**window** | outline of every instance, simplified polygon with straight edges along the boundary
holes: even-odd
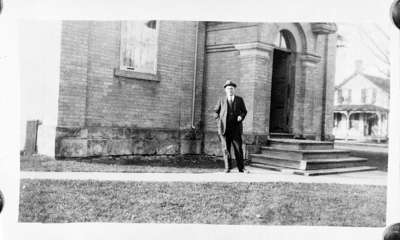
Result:
[[[127,70],[144,73],[156,74],[157,56],[157,45],[158,25],[156,21],[124,21],[121,25],[121,49],[120,68],[123,70]]]
[[[358,130],[359,129],[360,121],[360,113],[355,113],[351,115],[350,116],[350,123],[349,121],[350,125],[349,128],[353,128]]]
[[[285,37],[282,33],[282,31],[280,31],[275,40],[275,43],[274,43],[276,47],[283,49],[288,49],[289,51],[289,43],[288,43],[286,38]]]
[[[376,103],[377,91],[375,88],[373,89],[371,90],[373,90],[372,93],[372,97],[371,104],[375,104]]]
[[[352,89],[343,89],[343,98],[345,103],[343,104],[351,104],[352,100]]]
[[[342,114],[340,113],[334,113],[334,126],[335,128],[339,127],[339,125],[342,120]]]
[[[339,104],[343,104],[344,99],[343,97],[343,93],[342,89],[338,89],[337,92],[337,103]]]
[[[364,104],[366,103],[367,93],[367,89],[363,88],[362,90],[361,88],[361,103]]]
[[[364,88],[362,89],[361,90],[361,102],[364,104],[374,104],[376,103],[377,91],[375,88],[367,88],[369,89]]]

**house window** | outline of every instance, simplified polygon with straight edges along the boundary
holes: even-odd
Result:
[[[138,72],[156,74],[157,58],[157,47],[158,27],[158,23],[155,21],[124,21],[121,25],[121,49],[120,68],[123,70],[128,70]]]
[[[343,97],[345,104],[351,104],[352,100],[352,89],[343,89]]]
[[[350,118],[350,123],[349,121],[350,125],[349,128],[353,128],[358,130],[359,129],[360,119],[360,113],[355,113],[351,115]]]
[[[361,91],[361,102],[364,104],[374,104],[376,103],[377,91],[375,88],[371,88],[365,89],[364,87]]]
[[[368,101],[366,101],[367,95],[367,89],[363,88],[362,90],[361,88],[361,103],[364,104]]]
[[[335,128],[339,127],[339,125],[342,120],[342,114],[340,113],[334,113],[334,126]]]
[[[377,93],[377,89],[373,88],[375,89],[372,89],[372,97],[371,104],[375,104],[376,102]]]
[[[339,104],[343,104],[344,100],[343,96],[343,92],[342,89],[338,89],[337,92],[337,103]]]

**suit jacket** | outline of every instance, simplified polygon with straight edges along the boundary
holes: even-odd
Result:
[[[218,131],[219,135],[220,134],[225,136],[228,111],[228,105],[227,98],[225,97],[219,99],[217,104],[216,104],[214,109],[215,113],[215,117],[217,121]],[[247,112],[243,98],[239,96],[235,95],[233,103],[233,109],[235,120],[240,115],[242,119],[239,123],[239,129],[241,135],[243,132],[243,125],[242,123],[246,116]]]

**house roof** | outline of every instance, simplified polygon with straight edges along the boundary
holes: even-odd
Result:
[[[387,92],[390,92],[390,80],[388,79],[378,77],[362,73],[363,76],[368,79],[383,90]]]
[[[370,104],[365,104],[361,105],[338,105],[334,106],[334,111],[367,111],[384,112],[388,112],[390,111],[386,108]]]
[[[390,92],[390,80],[388,79],[370,75],[364,73],[356,72],[355,72],[335,87],[335,91],[336,90],[340,88],[345,84],[358,75],[360,75],[370,81],[378,87],[388,93]]]

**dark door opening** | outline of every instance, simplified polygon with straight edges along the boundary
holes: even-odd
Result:
[[[291,114],[292,110],[293,88],[292,83],[294,67],[292,67],[292,54],[291,52],[275,49],[273,53],[273,62],[272,79],[271,94],[270,117],[270,132],[275,133],[290,133],[291,129],[290,126],[292,117]]]

